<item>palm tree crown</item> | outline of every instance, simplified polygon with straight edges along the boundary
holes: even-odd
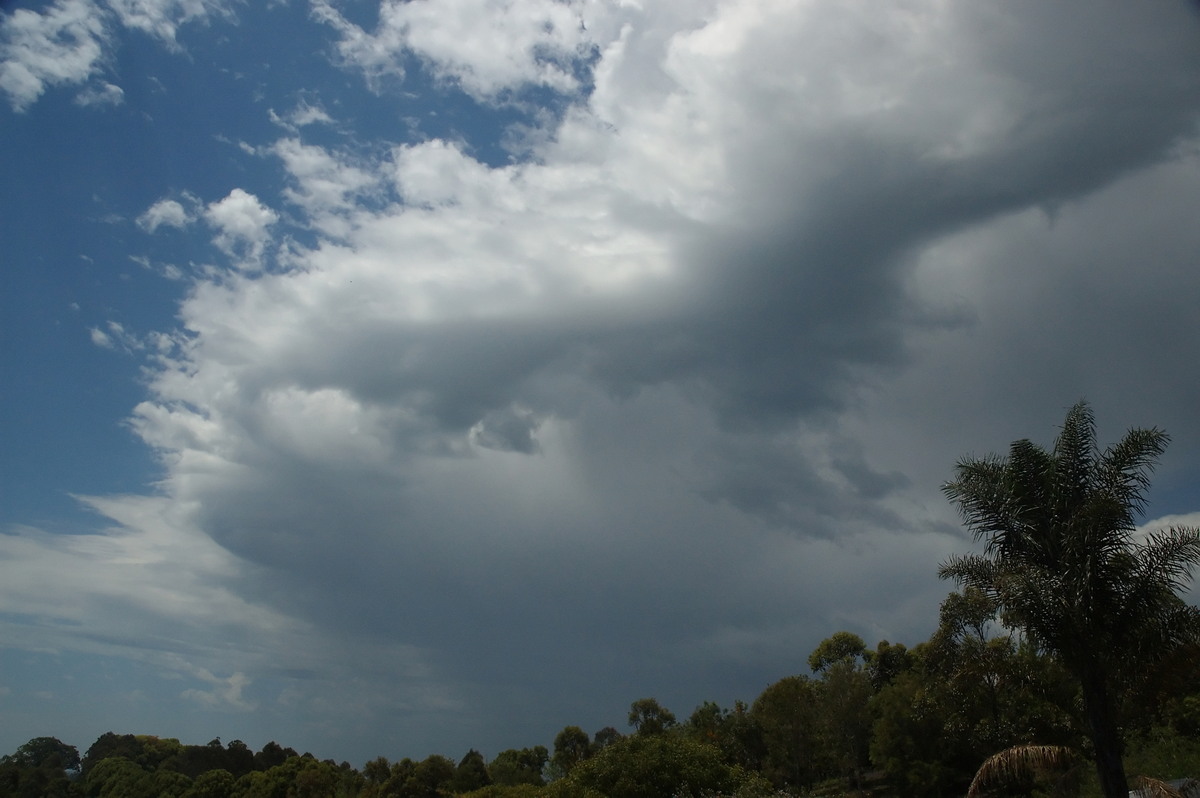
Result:
[[[1080,681],[1099,768],[1106,795],[1126,794],[1120,739],[1112,704],[1120,689],[1127,686],[1149,657],[1168,652],[1186,642],[1200,640],[1200,612],[1178,597],[1200,559],[1200,529],[1174,528],[1139,537],[1135,525],[1146,507],[1150,473],[1170,438],[1159,428],[1130,430],[1121,441],[1101,452],[1090,407],[1081,401],[1068,412],[1062,430],[1050,452],[1026,439],[1014,442],[1007,457],[967,458],[957,463],[956,478],[942,488],[976,539],[985,543],[984,553],[954,557],[942,565],[938,575],[981,590],[999,603],[1006,624],[1022,629],[1033,642],[1054,653]]]

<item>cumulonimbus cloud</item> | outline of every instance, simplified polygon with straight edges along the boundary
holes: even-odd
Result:
[[[600,4],[521,7],[585,20],[583,29],[505,28],[489,3],[477,19],[427,16],[428,3],[384,3],[374,33],[315,3],[344,62],[374,79],[402,77],[400,55],[411,50],[485,103],[525,86],[575,92],[526,159],[489,166],[463,141],[388,142],[356,151],[306,139],[299,123],[265,152],[280,166],[278,196],[239,187],[202,208],[222,267],[195,280],[179,309],[180,328],[153,357],[132,427],[162,460],[161,506],[187,512],[187,535],[216,565],[203,586],[183,581],[180,591],[223,596],[312,635],[312,647],[363,651],[361,679],[374,682],[398,650],[431,705],[448,707],[447,725],[476,706],[498,730],[525,689],[566,702],[586,684],[619,704],[658,685],[703,699],[726,672],[754,680],[842,624],[911,642],[944,591],[932,575],[939,556],[968,545],[936,490],[958,455],[1037,433],[1062,396],[1093,388],[1107,407],[1158,411],[1193,427],[1175,400],[1147,399],[1134,380],[1113,378],[1114,362],[1136,374],[1147,350],[1181,351],[1138,330],[1158,318],[1193,325],[1174,297],[1194,296],[1193,237],[1174,216],[1141,207],[1196,206],[1194,138],[1200,68],[1186,10],[1103,4],[948,4],[915,0],[881,9],[876,3]],[[233,673],[257,685],[266,668],[251,656],[200,681],[240,702]],[[187,223],[197,212],[169,199],[141,217],[146,230]],[[465,24],[506,35],[498,54],[466,48]],[[1133,274],[1125,262],[1152,248],[1157,266]],[[519,686],[509,691],[478,688],[492,678]],[[304,650],[299,634],[271,646]],[[1092,355],[1084,339],[1112,345]]]

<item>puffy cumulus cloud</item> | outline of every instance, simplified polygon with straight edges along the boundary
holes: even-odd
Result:
[[[105,26],[103,10],[90,0],[59,0],[42,13],[18,8],[0,21],[0,88],[6,93],[13,108],[19,111],[26,109],[50,86],[83,82],[100,71],[109,34]]]
[[[314,15],[339,32],[338,51],[345,64],[362,70],[372,85],[386,77],[404,78],[403,59],[411,53],[426,62],[438,77],[454,82],[473,97],[491,101],[531,85],[571,94],[580,88],[579,73],[593,54],[594,44],[585,21],[585,3],[556,0],[468,0],[400,2],[387,0],[380,5],[376,31],[369,33],[345,19],[328,1],[314,0]]]
[[[195,221],[197,200],[190,195],[185,194],[183,198],[189,205],[186,209],[184,204],[177,200],[169,198],[165,198],[156,202],[138,217],[136,222],[141,229],[153,234],[159,227],[164,226],[175,228],[183,228]]]
[[[218,232],[213,243],[225,254],[238,260],[242,267],[256,267],[261,263],[266,246],[270,239],[269,228],[278,221],[278,214],[264,204],[255,196],[239,188],[235,188],[224,198],[209,204],[204,210],[204,219]]]
[[[969,545],[937,489],[963,452],[1003,450],[1014,437],[1051,437],[1065,407],[1088,394],[1103,422],[1175,426],[1182,442],[1200,439],[1191,408],[1196,232],[1186,214],[1200,199],[1194,140],[1200,101],[1200,36],[1186,6],[1089,3],[763,3],[596,5],[594,91],[555,122],[527,161],[489,168],[463,144],[431,140],[364,157],[287,138],[273,146],[289,184],[280,199],[297,209],[311,243],[275,241],[280,215],[241,188],[204,209],[219,248],[241,265],[279,253],[274,269],[230,271],[197,283],[180,308],[181,332],[157,352],[133,426],[163,459],[160,506],[189,513],[182,553],[203,543],[231,597],[310,633],[309,643],[263,637],[293,657],[336,648],[359,655],[342,682],[371,694],[396,660],[410,670],[412,690],[384,703],[415,723],[421,708],[441,708],[406,749],[469,727],[475,740],[501,747],[547,739],[566,723],[605,726],[635,697],[652,693],[671,706],[750,697],[837,628],[914,643],[928,633],[947,587],[933,578],[938,560]],[[383,3],[379,31],[367,35],[320,2],[313,7],[340,32],[344,56],[377,77],[400,68],[396,55],[420,40],[425,5]],[[217,670],[195,690],[244,700],[266,667],[251,659]],[[536,56],[477,91],[538,79]],[[356,715],[363,728],[385,725],[379,708]],[[524,30],[509,33],[523,54],[537,50]],[[444,35],[460,33],[458,16],[446,14]]]

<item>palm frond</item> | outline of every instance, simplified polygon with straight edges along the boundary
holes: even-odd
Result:
[[[1183,589],[1187,584],[1194,568],[1200,565],[1200,528],[1190,527],[1172,527],[1167,530],[1160,530],[1149,535],[1144,543],[1138,547],[1137,560],[1139,569],[1145,576],[1159,581],[1173,592]]]
[[[1098,471],[1099,488],[1130,508],[1139,515],[1145,511],[1147,499],[1145,494],[1149,488],[1149,477],[1171,438],[1166,432],[1155,427],[1148,429],[1131,429],[1122,440],[1105,451],[1100,460]]]
[[[989,785],[1002,785],[1021,779],[1032,778],[1047,771],[1067,769],[1077,763],[1077,757],[1071,749],[1062,746],[1046,745],[1023,745],[1010,748],[993,755],[984,762],[975,774],[968,791],[967,798],[978,798]]]
[[[1005,461],[997,456],[991,455],[984,458],[969,458],[960,460],[956,466],[956,479],[942,485],[943,494],[958,507],[961,517],[977,540],[1005,529],[1005,519],[1009,516],[1010,492],[1006,489],[1007,469]]]
[[[1131,781],[1132,792],[1140,798],[1183,798],[1182,793],[1165,782],[1161,780],[1146,776],[1135,776]]]
[[[1089,493],[1094,471],[1093,465],[1096,458],[1096,433],[1094,417],[1090,406],[1081,400],[1069,410],[1053,450],[1055,492],[1060,500],[1072,506]]]
[[[995,562],[987,557],[973,554],[953,556],[940,565],[938,571],[939,578],[952,580],[965,587],[977,588],[989,595],[993,595],[998,576]]]

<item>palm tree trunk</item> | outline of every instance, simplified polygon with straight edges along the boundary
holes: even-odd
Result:
[[[1080,674],[1086,718],[1090,729],[1095,755],[1095,761],[1101,788],[1105,798],[1128,798],[1129,789],[1123,762],[1123,744],[1112,710],[1107,683],[1100,669],[1093,663],[1088,663]]]

